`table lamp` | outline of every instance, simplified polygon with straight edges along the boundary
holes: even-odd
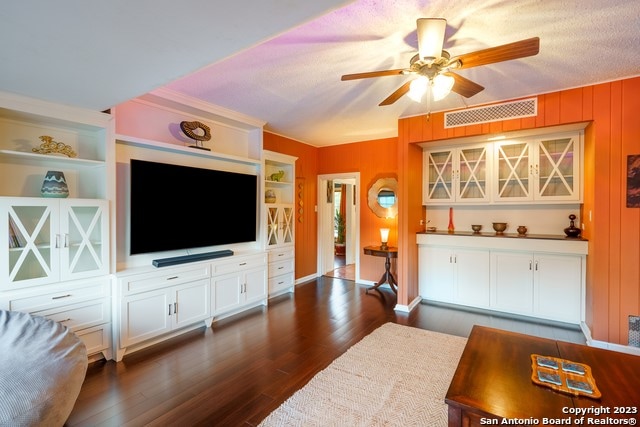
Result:
[[[380,229],[381,245],[381,249],[388,249],[388,240],[390,228],[382,228]]]

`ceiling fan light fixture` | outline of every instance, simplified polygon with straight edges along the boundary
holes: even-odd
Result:
[[[420,58],[427,61],[433,61],[441,57],[445,34],[446,24],[446,20],[441,18],[421,18],[417,20],[417,29],[419,53]]]
[[[429,79],[424,76],[420,76],[412,81],[411,80],[409,92],[407,94],[409,98],[416,102],[421,102],[423,96],[427,90],[429,83]]]
[[[432,85],[432,89],[433,97],[434,101],[438,101],[443,99],[450,93],[455,81],[453,77],[440,74],[434,77]]]

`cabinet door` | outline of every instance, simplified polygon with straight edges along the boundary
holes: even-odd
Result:
[[[59,221],[58,200],[31,198],[0,198],[0,216],[4,232],[0,233],[0,245],[3,249],[0,253],[0,289],[8,290],[31,286],[53,283],[59,281],[60,271],[59,259],[61,242],[57,233]]]
[[[270,204],[267,208],[267,247],[271,248],[294,243],[294,210],[292,205],[276,205]]]
[[[550,319],[578,324],[581,320],[581,307],[582,259],[578,256],[547,254],[536,254],[534,261],[535,280],[534,293],[534,310],[536,315]]]
[[[197,281],[185,284],[175,288],[175,295],[173,311],[173,319],[174,327],[179,327],[186,326],[207,318],[211,316],[210,309],[210,281],[207,279]]]
[[[488,163],[490,158],[488,152],[489,145],[483,145],[464,148],[456,149],[457,161],[457,168],[455,175],[456,200],[459,202],[482,202],[490,200],[490,195],[487,177]]]
[[[532,254],[513,253],[493,251],[491,254],[491,270],[492,276],[491,283],[492,287],[491,298],[491,306],[496,309],[514,313],[529,314],[533,312],[533,258]]]
[[[490,259],[488,250],[468,250],[456,249],[454,255],[456,278],[456,302],[467,305],[478,307],[489,307],[490,303]]]
[[[240,306],[242,301],[241,299],[243,286],[243,274],[239,273],[231,274],[212,278],[212,302],[214,305],[212,309],[215,315],[235,308]]]
[[[527,142],[504,142],[495,144],[494,159],[494,201],[527,201],[533,199],[531,176],[532,171],[531,152],[531,145]]]
[[[543,139],[536,141],[536,163],[534,167],[535,185],[535,198],[541,200],[570,201],[580,201],[580,150],[579,139],[577,135],[569,135]]]
[[[454,175],[454,149],[440,149],[442,150],[426,151],[424,153],[423,166],[425,183],[424,187],[423,202],[425,204],[432,202],[450,202],[455,200],[453,175]]]
[[[155,337],[168,332],[172,329],[173,294],[170,288],[157,290],[134,295],[123,298],[121,303],[120,346],[123,348]]]
[[[109,232],[108,205],[107,201],[69,199],[60,201],[60,237],[62,249],[60,258],[61,262],[61,280],[69,280],[107,274],[109,270],[109,251],[108,236]]]
[[[266,267],[246,272],[244,280],[245,280],[244,287],[245,303],[249,303],[261,300],[267,298],[267,270]]]
[[[419,290],[422,297],[428,300],[444,302],[454,302],[454,268],[452,251],[448,248],[421,246],[419,248]]]

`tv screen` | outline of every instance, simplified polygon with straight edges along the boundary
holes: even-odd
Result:
[[[131,159],[130,172],[130,255],[137,254],[231,244],[256,241],[257,231],[257,175],[247,174]]]

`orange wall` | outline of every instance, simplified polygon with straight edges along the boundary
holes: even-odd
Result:
[[[400,284],[409,287],[398,294],[398,304],[408,304],[418,292],[416,274],[417,248],[415,244],[415,221],[422,217],[423,209],[411,170],[421,162],[421,150],[417,150],[416,142],[427,141],[581,122],[591,122],[585,133],[585,197],[582,217],[586,219],[584,236],[589,239],[589,252],[587,264],[587,323],[594,339],[626,345],[628,336],[628,315],[640,315],[640,208],[626,208],[626,163],[628,154],[640,154],[640,121],[637,116],[640,111],[640,77],[558,92],[538,96],[538,113],[536,117],[449,129],[444,129],[444,114],[432,113],[428,121],[425,116],[399,119],[399,142],[398,146],[400,198],[399,229],[400,250],[399,269]]]
[[[397,230],[397,218],[391,219],[379,218],[368,208],[368,189],[377,179],[390,177],[397,178],[397,138],[381,139],[319,148],[319,163],[318,174],[331,174],[355,172],[359,172],[361,188],[357,189],[359,197],[360,209],[360,276],[362,280],[378,281],[384,269],[384,259],[379,257],[365,256],[362,252],[362,247],[380,244],[379,228],[390,228],[389,245],[397,246],[398,239]]]
[[[302,200],[303,213],[296,212],[295,245],[296,256],[295,261],[295,279],[317,274],[317,216],[314,210],[317,198],[318,153],[318,149],[309,145],[271,133],[265,132],[263,136],[263,145],[264,149],[294,156],[298,158],[296,162],[296,203]],[[299,204],[296,209],[300,208]]]
[[[296,278],[316,273],[317,242],[315,213],[311,208],[317,201],[316,175],[360,171],[362,187],[359,191],[361,207],[361,247],[378,243],[378,230],[383,224],[367,207],[365,190],[380,176],[398,176],[399,211],[391,241],[399,247],[398,272],[399,291],[398,304],[410,304],[418,296],[416,232],[422,230],[419,221],[425,216],[421,200],[422,151],[416,142],[428,141],[581,122],[592,122],[585,130],[585,191],[582,218],[586,218],[584,236],[589,239],[589,253],[587,265],[587,323],[594,339],[614,343],[627,344],[628,330],[628,315],[640,315],[640,208],[626,208],[626,159],[629,154],[640,154],[640,121],[637,117],[640,107],[640,77],[547,94],[538,96],[538,116],[451,129],[444,129],[444,115],[440,113],[403,119],[398,121],[398,137],[329,147],[315,148],[300,142],[265,133],[264,148],[299,157],[296,170],[305,183],[303,224],[296,223]],[[380,269],[373,257],[361,256],[361,279],[376,280]]]

